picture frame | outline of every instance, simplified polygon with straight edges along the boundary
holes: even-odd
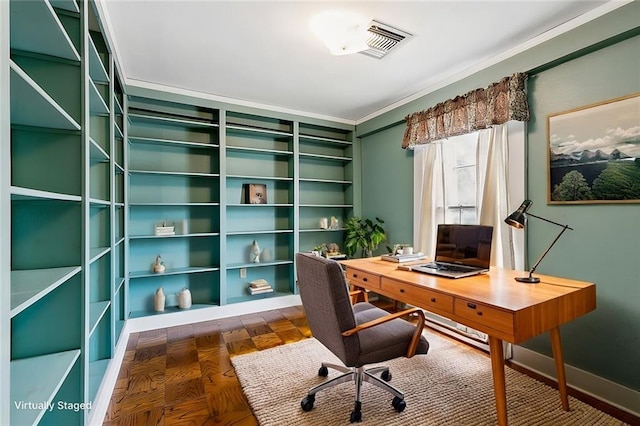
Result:
[[[547,115],[548,189],[548,204],[636,203],[640,203],[640,93],[629,95],[553,114]]]
[[[246,204],[267,204],[267,188],[266,184],[260,184],[253,183],[249,184],[244,184],[244,193],[245,197],[244,202]]]

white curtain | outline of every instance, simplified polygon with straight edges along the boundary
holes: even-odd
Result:
[[[509,146],[507,125],[494,125],[493,127],[479,131],[477,151],[477,193],[476,197],[478,209],[478,224],[494,226],[491,259],[493,265],[504,268],[512,269],[516,268],[513,241],[513,228],[507,225],[502,221],[510,214],[509,207]]]
[[[476,155],[477,191],[476,202],[479,224],[494,226],[494,235],[492,247],[492,265],[510,269],[523,269],[523,250],[522,237],[514,236],[514,230],[503,222],[513,208],[510,204],[509,197],[523,197],[523,180],[518,176],[523,175],[523,157],[522,147],[524,147],[523,126],[519,126],[514,133],[506,124],[494,126],[476,133],[478,140]],[[444,188],[442,143],[455,143],[455,139],[418,145],[414,149],[414,246],[431,258],[435,255],[435,242],[437,223],[444,223]],[[517,158],[510,158],[509,140],[508,136],[510,132],[516,134],[515,143],[518,153]],[[510,172],[509,163],[517,165],[516,170]],[[509,188],[512,181],[516,181],[516,188]],[[518,205],[523,200],[519,199],[514,201]]]
[[[439,223],[443,223],[444,219],[443,209],[439,207],[444,205],[442,154],[441,141],[416,146],[414,151],[414,249],[432,258],[435,254],[436,235],[434,231]]]

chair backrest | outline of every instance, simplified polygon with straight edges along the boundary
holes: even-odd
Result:
[[[359,340],[357,335],[343,337],[341,333],[356,326],[356,322],[346,281],[341,266],[335,261],[305,253],[296,253],[298,287],[310,329],[314,337],[338,357],[347,365],[358,356],[359,348]]]

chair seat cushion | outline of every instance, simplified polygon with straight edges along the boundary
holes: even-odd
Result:
[[[390,359],[401,357],[406,355],[409,341],[415,330],[415,326],[407,321],[399,318],[361,331],[357,334],[360,344],[360,354],[357,361],[357,367],[372,363],[384,362]],[[389,315],[389,313],[371,304],[364,302],[353,305],[353,311],[358,325]],[[428,340],[422,335],[415,354],[427,354],[429,347]]]

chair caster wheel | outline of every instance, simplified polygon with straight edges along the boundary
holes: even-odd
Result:
[[[381,377],[384,381],[388,382],[392,379],[392,375],[390,371],[387,370],[382,372]]]
[[[314,404],[315,400],[315,396],[313,395],[308,395],[308,396],[304,398],[301,402],[301,407],[303,411],[307,412],[313,409]]]
[[[394,397],[392,401],[392,405],[397,412],[399,413],[403,411],[406,407],[406,402],[402,399],[398,397]]]
[[[318,376],[323,377],[327,377],[328,375],[328,368],[324,366],[322,366],[318,371]]]
[[[350,417],[350,422],[352,423],[361,422],[362,420],[362,415],[360,411],[352,411]]]

